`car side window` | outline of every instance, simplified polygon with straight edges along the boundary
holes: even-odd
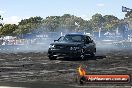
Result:
[[[88,36],[87,36],[90,42],[91,41],[93,40]]]
[[[86,36],[86,41],[85,39],[86,43],[90,43],[91,39],[89,36]]]
[[[58,42],[62,42],[64,40],[64,36],[61,36],[58,40]]]

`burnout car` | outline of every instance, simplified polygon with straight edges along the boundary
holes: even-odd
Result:
[[[48,50],[48,56],[50,60],[54,60],[58,57],[66,57],[75,58],[79,58],[83,59],[86,58],[87,55],[91,55],[93,57],[95,56],[96,50],[96,45],[94,41],[88,36],[83,34],[66,34],[65,36],[61,36],[58,40],[54,40],[54,43],[51,43]]]

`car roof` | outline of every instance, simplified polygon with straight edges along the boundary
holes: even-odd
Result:
[[[78,35],[85,36],[85,34],[79,33],[69,33],[65,35]]]

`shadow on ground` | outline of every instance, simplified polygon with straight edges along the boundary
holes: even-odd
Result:
[[[81,61],[94,60],[106,58],[106,56],[96,56],[94,57],[88,56],[84,59],[78,58],[68,58],[70,57],[64,58],[59,58],[56,60],[67,61]]]

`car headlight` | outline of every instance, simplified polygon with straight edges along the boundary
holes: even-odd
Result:
[[[79,50],[81,48],[79,47],[70,47],[70,50]]]
[[[49,48],[55,48],[55,45],[50,45]]]

